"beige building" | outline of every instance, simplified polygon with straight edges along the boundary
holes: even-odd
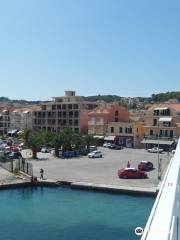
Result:
[[[108,128],[107,133],[105,139],[105,141],[111,140],[115,140],[115,142],[123,146],[128,147],[142,148],[143,146],[143,144],[141,142],[144,136],[144,127],[142,123],[137,121],[131,121],[131,120],[128,122],[111,122],[108,124]]]
[[[180,104],[174,103],[165,103],[163,104],[155,104],[150,107],[147,112],[145,124],[145,131],[144,140],[141,142],[147,147],[152,147],[153,145],[157,145],[159,144],[161,148],[167,149],[165,148],[170,148],[174,143],[180,136]]]
[[[77,96],[75,95],[75,91],[66,91],[64,96],[60,97],[56,97],[53,99],[54,101],[44,104],[41,105],[39,110],[33,112],[32,119],[33,117],[33,129],[46,129],[52,132],[56,132],[63,128],[67,128],[66,127],[70,128],[74,131],[79,133],[86,134],[88,133],[88,113],[98,105],[95,103],[85,101],[82,96]]]

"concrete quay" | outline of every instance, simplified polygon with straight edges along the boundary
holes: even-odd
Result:
[[[0,189],[6,189],[10,188],[21,187],[30,185],[30,179],[22,175],[16,174],[11,173],[1,167],[0,168]]]
[[[158,160],[158,155],[153,153],[149,153],[143,149],[132,149],[114,150],[102,148],[98,148],[103,152],[103,158],[97,159],[90,159],[86,156],[81,157],[77,158],[67,159],[56,158],[50,154],[46,153],[38,153],[38,160],[29,160],[33,165],[34,176],[39,177],[40,175],[40,169],[43,168],[44,170],[44,179],[50,179],[56,183],[63,185],[68,185],[74,188],[84,189],[89,190],[95,190],[113,192],[139,194],[150,194],[155,195],[159,188],[160,183],[158,179]],[[130,161],[132,167],[137,167],[138,163],[143,160],[151,161],[154,165],[154,169],[147,173],[149,178],[145,179],[120,179],[117,175],[117,170],[126,167],[128,160]],[[170,156],[165,152],[159,155],[162,159],[162,177],[166,170],[171,156]]]

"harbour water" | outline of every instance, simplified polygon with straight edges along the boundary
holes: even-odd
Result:
[[[151,197],[121,195],[117,195],[105,193],[72,190],[68,188],[49,188],[40,187],[36,188],[30,188],[6,190],[0,191],[0,207],[1,211],[0,216],[0,229],[1,239],[6,240],[71,240],[134,240],[139,239],[134,233],[134,229],[138,226],[144,227],[149,215],[155,199]]]

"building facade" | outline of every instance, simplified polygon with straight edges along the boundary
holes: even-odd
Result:
[[[117,103],[108,104],[102,103],[101,105],[96,108],[88,114],[88,134],[100,136],[105,136],[107,132],[108,128],[108,124],[111,122],[125,122],[129,121],[129,113],[126,108],[122,106]]]
[[[31,130],[32,126],[32,109],[30,108],[17,108],[19,109],[14,109],[14,110],[10,112],[10,127],[9,125],[10,130],[16,129],[18,130],[22,130],[26,128],[30,128]]]
[[[0,110],[0,135],[8,134],[6,133],[9,131],[10,125],[10,109],[9,109],[4,108]]]
[[[151,147],[155,145],[159,145],[163,148],[165,149],[170,148],[179,137],[180,135],[180,104],[154,104],[149,108],[147,112],[145,125],[144,127],[145,131],[144,140],[141,142],[147,147]]]
[[[83,99],[82,97],[78,96],[75,95],[75,91],[66,91],[64,96],[60,97],[56,97],[55,96],[54,101],[44,104],[41,105],[39,110],[33,111],[32,119],[33,121],[33,129],[35,130],[40,129],[44,129],[48,130],[52,132],[56,132],[64,128],[70,128],[77,133],[86,134],[88,133],[88,113],[97,106],[97,103],[88,102]]]

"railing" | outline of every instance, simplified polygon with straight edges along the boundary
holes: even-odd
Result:
[[[33,176],[33,168],[32,163],[30,163],[23,158],[18,158],[20,159],[15,159],[5,160],[0,162],[0,166],[10,172],[15,172],[22,171],[26,173],[31,176]]]
[[[141,240],[179,240],[179,218],[180,214],[179,210],[180,188],[180,140],[179,142],[174,156],[171,160],[167,170],[159,192],[153,207],[147,223]]]
[[[157,139],[158,141],[158,137],[160,139],[170,140],[174,140],[174,138],[169,136],[159,135],[159,137],[156,135],[145,135],[144,137],[145,139],[149,139],[156,140]]]

